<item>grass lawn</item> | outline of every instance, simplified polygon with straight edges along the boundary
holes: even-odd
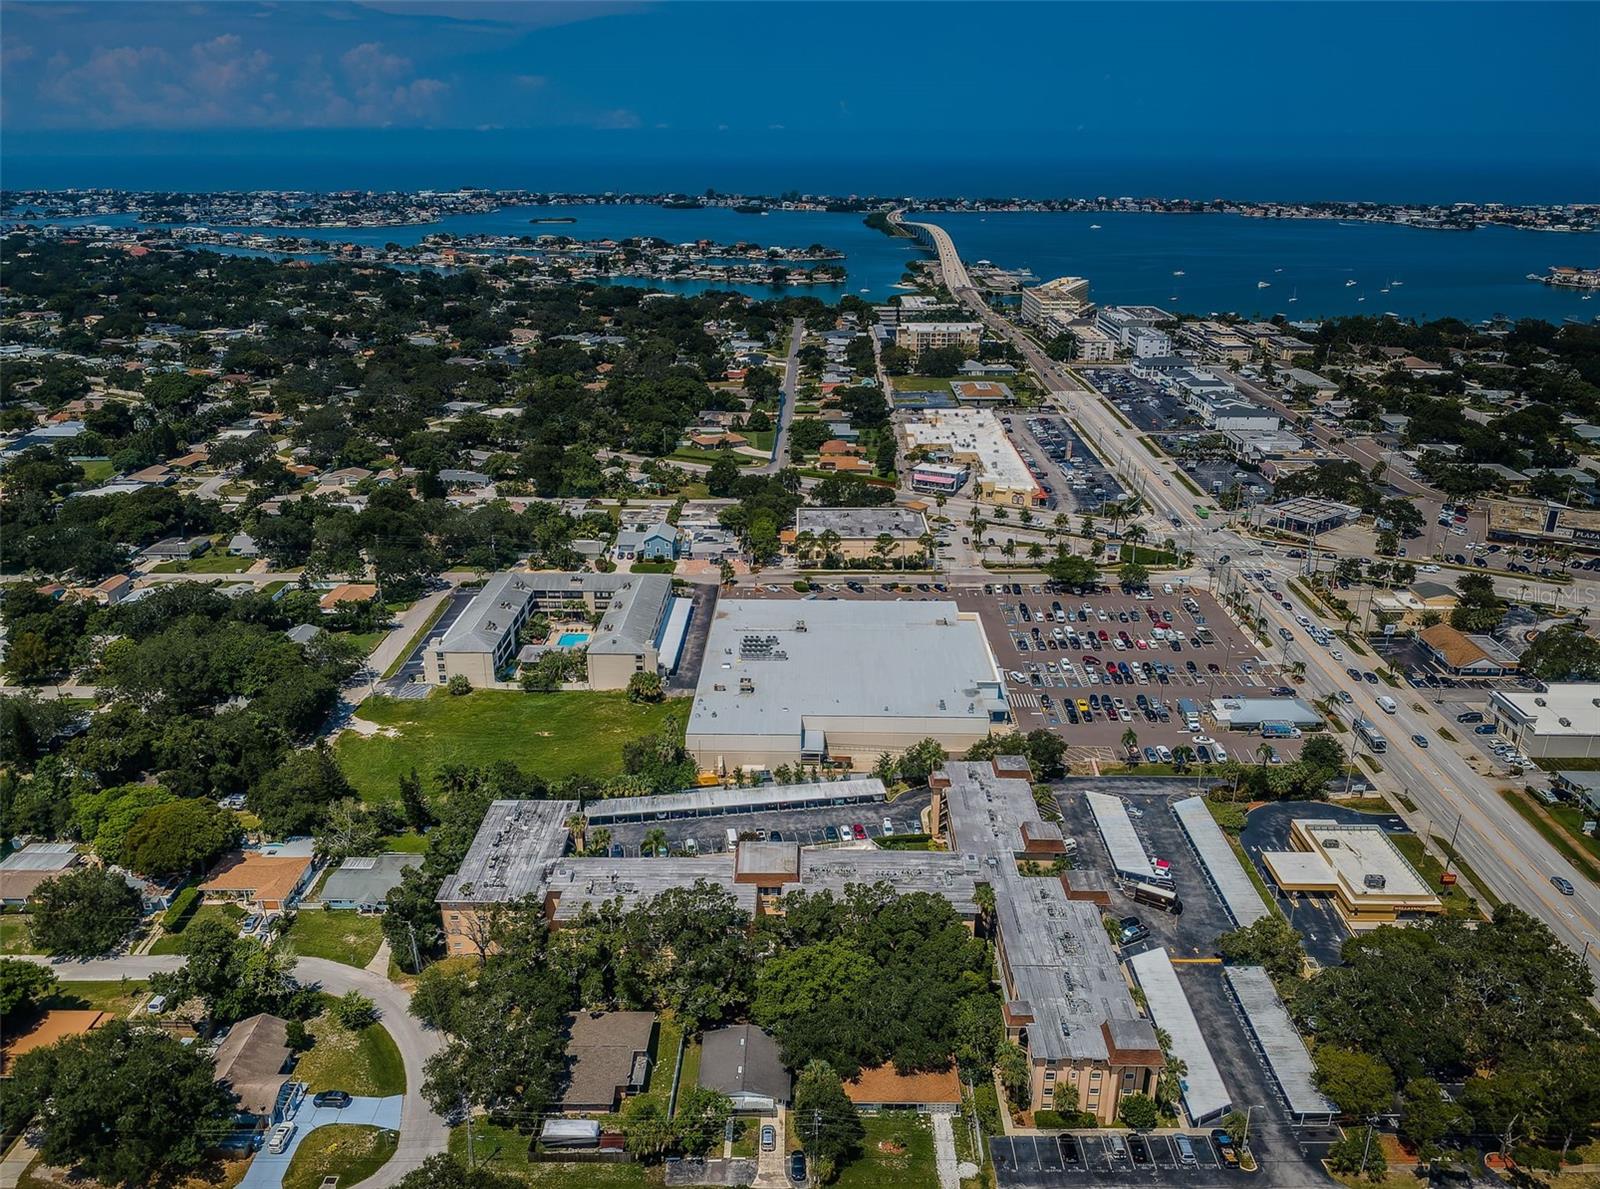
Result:
[[[685,1093],[696,1085],[702,1056],[701,1042],[696,1038],[691,1038],[685,1048],[678,1084],[678,1097],[681,1099]]]
[[[689,447],[677,449],[666,460],[713,464],[721,457],[731,457],[740,467],[760,465],[762,460],[751,455],[743,454],[733,450],[707,450]]]
[[[1362,812],[1379,813],[1393,813],[1393,806],[1383,796],[1370,796],[1337,801],[1333,802],[1345,808]]]
[[[380,848],[384,852],[425,854],[428,847],[428,838],[424,835],[412,832],[390,836],[382,840]]]
[[[6,913],[0,916],[0,955],[22,954],[35,952],[29,932],[29,917],[25,914]]]
[[[97,980],[64,982],[59,983],[55,992],[40,1003],[45,1010],[100,1010],[126,1018],[146,989],[147,983],[143,980]]]
[[[1432,889],[1443,900],[1447,913],[1452,916],[1481,917],[1481,913],[1475,900],[1457,885],[1447,890],[1442,881],[1443,865],[1425,850],[1422,839],[1414,835],[1390,835],[1391,840]]]
[[[240,573],[248,569],[256,559],[229,555],[216,551],[212,551],[201,557],[186,561],[174,561],[158,564],[153,572],[166,573],[223,574]]]
[[[662,1166],[647,1167],[639,1164],[594,1164],[529,1162],[527,1156],[531,1138],[512,1129],[478,1119],[472,1122],[472,1153],[478,1164],[494,1172],[529,1185],[565,1189],[631,1189],[665,1184]],[[466,1124],[451,1129],[449,1151],[465,1161],[469,1152]]]
[[[860,1155],[841,1169],[835,1184],[843,1189],[872,1189],[887,1184],[910,1185],[938,1185],[931,1123],[921,1116],[896,1114],[864,1118],[865,1135]]]
[[[939,391],[947,394],[951,393],[950,385],[953,381],[958,382],[972,379],[975,377],[957,376],[938,377],[918,375],[892,377],[893,388],[897,391]]]
[[[681,1023],[672,1015],[664,1014],[658,1018],[656,1049],[643,1096],[657,1099],[665,1110],[672,1093],[672,1078],[676,1065],[679,1046],[683,1032]]]
[[[334,1124],[317,1128],[301,1141],[282,1181],[283,1189],[319,1189],[325,1177],[336,1176],[340,1187],[353,1186],[375,1173],[394,1153],[399,1133],[369,1125]]]
[[[536,694],[502,691],[479,691],[458,698],[439,691],[426,700],[409,701],[378,696],[367,700],[358,712],[362,718],[399,731],[398,737],[364,737],[348,731],[340,737],[335,753],[346,776],[364,799],[379,800],[397,798],[400,776],[415,768],[426,778],[444,764],[482,765],[507,759],[549,780],[573,774],[607,777],[621,772],[621,747],[625,741],[665,729],[679,736],[688,703],[631,704],[621,692],[569,692]]]
[[[308,1029],[315,1038],[313,1046],[301,1056],[295,1070],[295,1078],[308,1083],[310,1093],[333,1089],[342,1089],[354,1095],[390,1096],[405,1093],[405,1072],[401,1056],[395,1042],[380,1022],[353,1033],[343,1028],[326,1011],[308,1023]]]
[[[201,904],[189,916],[180,932],[163,934],[151,947],[150,954],[180,954],[184,952],[183,934],[199,920],[214,919],[235,926],[247,915],[243,908],[235,904]]]
[[[381,918],[375,915],[363,915],[351,910],[320,910],[307,908],[299,911],[284,939],[301,956],[322,958],[362,968],[373,959],[382,941]]]
[[[356,644],[363,656],[370,654],[390,633],[386,630],[378,630],[369,632],[349,632],[335,633],[340,638]]]
[[[1501,789],[1502,796],[1557,850],[1584,876],[1594,882],[1600,882],[1600,842],[1581,833],[1582,812],[1570,806],[1546,807],[1519,789]]]
[[[115,469],[110,459],[83,459],[75,462],[83,469],[85,482],[95,484],[103,483],[115,473]]]
[[[658,562],[652,561],[634,561],[630,567],[630,572],[637,573],[646,573],[669,574],[675,572],[677,562],[662,561]]]

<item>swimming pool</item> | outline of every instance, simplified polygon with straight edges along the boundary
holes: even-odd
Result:
[[[586,644],[590,637],[590,633],[584,632],[564,632],[557,638],[557,646],[564,649],[574,648]]]

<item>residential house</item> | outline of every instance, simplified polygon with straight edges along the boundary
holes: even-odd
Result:
[[[294,904],[310,883],[315,867],[311,854],[269,854],[264,852],[236,850],[222,856],[199,887],[206,899],[238,901],[261,911],[280,911]]]
[[[143,555],[152,560],[160,561],[181,560],[192,560],[204,554],[211,548],[212,542],[209,537],[199,535],[186,538],[176,537],[165,538],[148,547]]]
[[[11,1076],[13,1062],[27,1052],[52,1045],[70,1038],[85,1035],[114,1018],[109,1012],[94,1010],[47,1010],[25,1027],[18,1029],[14,1025],[7,1028],[3,1044],[0,1048],[0,1080]]]
[[[640,1011],[576,1012],[568,1016],[567,1084],[560,1101],[562,1111],[612,1113],[621,1109],[626,1098],[643,1090],[649,1080],[655,1031],[655,1013]]]
[[[292,1061],[292,1051],[287,1042],[287,1022],[279,1017],[262,1013],[242,1019],[233,1025],[216,1050],[213,1060],[216,1080],[236,1097],[236,1120],[252,1129],[263,1130],[279,1121],[287,1106],[289,1073]]]
[[[38,885],[61,874],[78,863],[79,855],[74,844],[67,842],[35,842],[27,845],[0,861],[0,902],[7,907],[22,907],[31,899]]]
[[[616,560],[633,560],[659,562],[677,560],[680,547],[680,536],[676,527],[666,522],[620,529],[612,553]]]
[[[331,910],[354,910],[364,913],[381,913],[387,909],[387,893],[400,885],[406,870],[422,866],[423,855],[407,853],[386,853],[381,855],[346,858],[329,874],[323,884],[320,895],[324,908]]]
[[[780,1048],[771,1035],[753,1024],[739,1024],[708,1032],[703,1035],[698,1085],[728,1095],[733,1101],[735,1112],[768,1115],[789,1104],[793,1079],[783,1063]]]
[[[366,603],[377,597],[378,587],[371,583],[343,583],[326,592],[319,600],[319,606],[324,613],[332,613],[343,603]]]

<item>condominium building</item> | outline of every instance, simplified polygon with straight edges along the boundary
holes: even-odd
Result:
[[[1134,349],[1134,338],[1140,333],[1173,321],[1173,315],[1157,307],[1151,306],[1108,306],[1100,308],[1096,315],[1096,327],[1114,339],[1123,349]],[[1166,354],[1171,347],[1163,350],[1142,352],[1136,350],[1135,354]]]
[[[1048,863],[1066,852],[1060,826],[1041,820],[1023,757],[999,757],[991,762],[951,762],[932,777],[934,831],[953,851],[967,856],[993,888],[999,962],[1004,986],[1003,1018],[1008,1038],[1022,1045],[1030,1061],[1033,1109],[1089,1112],[1103,1123],[1114,1122],[1121,1099],[1129,1093],[1152,1094],[1165,1062],[1153,1024],[1140,1013],[1108,940],[1098,902],[1075,896],[1061,878],[1022,875],[1018,859]]]
[[[1089,308],[1089,280],[1078,277],[1061,277],[1021,291],[1020,317],[1025,323],[1043,326],[1048,318],[1072,318],[1084,314]]]
[[[975,352],[979,346],[982,329],[981,322],[901,322],[895,328],[895,345],[917,352],[952,346]]]
[[[556,620],[565,615],[585,620],[599,612],[599,625],[574,634],[568,646],[586,648],[589,685],[596,689],[623,689],[635,671],[669,672],[675,667],[693,600],[673,597],[671,579],[667,575],[575,572],[508,573],[493,575],[449,628],[427,644],[427,677],[432,684],[445,685],[454,676],[463,675],[478,689],[509,684],[519,659],[532,659],[518,638],[521,628],[537,613]]]

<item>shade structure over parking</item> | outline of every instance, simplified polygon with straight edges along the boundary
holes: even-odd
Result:
[[[1184,1107],[1194,1124],[1199,1125],[1224,1114],[1232,1107],[1231,1098],[1212,1057],[1202,1031],[1165,949],[1156,948],[1136,954],[1129,962],[1145,995],[1147,1009],[1156,1025],[1171,1037],[1170,1053],[1183,1062],[1187,1071],[1180,1083]]]
[[[1172,809],[1200,860],[1203,868],[1233,921],[1238,926],[1250,925],[1268,913],[1259,893],[1201,797],[1196,796],[1173,803]]]
[[[1085,797],[1110,856],[1113,868],[1121,877],[1148,882],[1154,879],[1154,872],[1148,856],[1120,797],[1101,793],[1085,792]]]
[[[1225,971],[1227,981],[1292,1117],[1296,1122],[1330,1121],[1338,1111],[1315,1087],[1313,1062],[1283,1003],[1264,968],[1255,966],[1234,966]]]

